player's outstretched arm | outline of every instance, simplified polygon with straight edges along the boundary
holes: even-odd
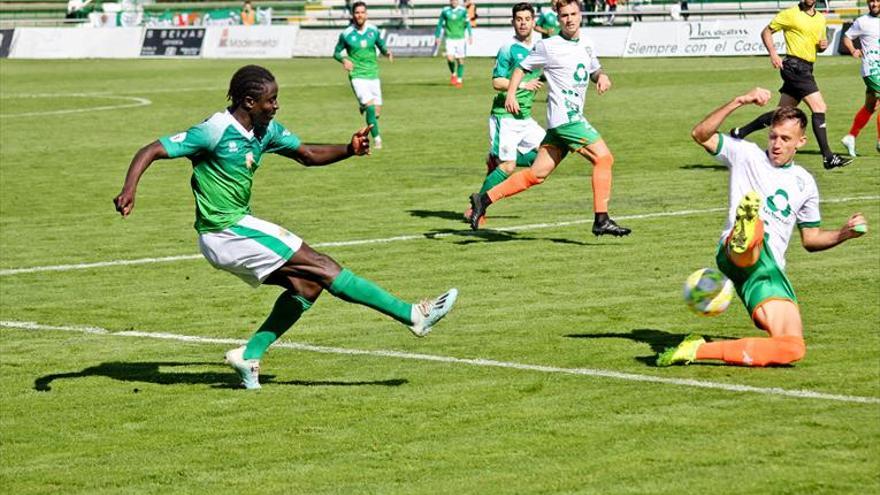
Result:
[[[868,229],[867,222],[862,213],[854,213],[840,229],[832,230],[825,230],[818,228],[806,228],[800,229],[800,233],[803,247],[810,252],[822,251],[836,246],[850,239],[864,236]]]
[[[352,156],[358,156],[370,154],[369,141],[369,133],[372,126],[366,126],[353,135],[350,143],[346,144],[333,145],[317,144],[303,144],[294,150],[283,150],[278,153],[292,159],[306,166],[319,166],[328,165],[343,160]]]
[[[734,111],[743,105],[752,104],[759,106],[764,106],[770,101],[771,95],[769,91],[762,88],[756,87],[745,94],[737,97],[715,110],[706,117],[692,129],[691,135],[694,140],[708,151],[714,154],[718,152],[719,139],[717,133],[721,125],[728,116]]]
[[[136,192],[137,186],[141,177],[146,170],[155,160],[168,158],[167,152],[162,144],[158,141],[154,141],[140,149],[133,158],[129,167],[122,190],[113,200],[116,211],[124,217],[128,216],[131,212],[134,206]]]

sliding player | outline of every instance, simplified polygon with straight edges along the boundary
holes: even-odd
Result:
[[[772,98],[768,90],[756,88],[713,111],[692,130],[693,139],[730,169],[728,222],[717,247],[716,261],[719,268],[731,280],[757,327],[767,332],[769,337],[707,342],[699,335],[690,335],[681,344],[658,355],[656,365],[689,364],[696,360],[720,360],[730,364],[752,366],[785,365],[801,360],[806,352],[800,311],[794,291],[785,274],[785,255],[793,229],[797,225],[805,250],[812,252],[832,248],[849,239],[862,236],[867,230],[866,219],[859,213],[853,214],[840,229],[826,230],[820,228],[819,195],[815,180],[805,169],[793,162],[796,151],[806,143],[805,131],[807,118],[803,111],[794,107],[780,107],[774,111],[770,122],[769,141],[766,151],[752,143],[720,134],[717,130],[732,112],[746,104],[765,105]]]

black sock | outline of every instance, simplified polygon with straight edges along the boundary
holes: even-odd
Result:
[[[739,137],[743,138],[756,131],[769,127],[774,111],[772,111],[761,115],[751,122],[739,128]]]
[[[811,122],[813,127],[813,131],[821,151],[824,158],[829,158],[833,154],[830,149],[827,136],[826,127],[825,113],[813,113],[811,117]]]
[[[595,224],[599,224],[603,223],[607,220],[609,219],[608,213],[606,212],[596,212],[594,215],[594,222]]]

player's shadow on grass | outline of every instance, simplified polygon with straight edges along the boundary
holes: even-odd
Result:
[[[689,170],[702,170],[725,171],[729,169],[726,166],[718,164],[687,164],[679,167],[680,169]]]
[[[648,344],[654,354],[647,356],[636,356],[635,360],[652,367],[656,366],[656,355],[667,348],[677,346],[688,334],[677,334],[655,329],[634,329],[627,333],[599,333],[569,334],[565,336],[569,338],[588,339],[599,339],[612,338],[627,339],[636,342]],[[733,339],[733,337],[717,336],[707,336],[707,340],[726,340]],[[720,363],[706,363],[702,362],[700,364],[712,365]]]
[[[437,229],[424,234],[426,238],[431,239],[453,236],[461,236],[463,239],[452,242],[458,245],[466,245],[483,242],[488,242],[492,243],[499,242],[522,241],[539,241],[546,240],[554,243],[569,244],[584,246],[593,244],[575,240],[560,238],[551,238],[543,239],[524,235],[519,232],[502,230],[482,229],[475,231],[468,229]]]
[[[51,385],[55,380],[90,377],[94,376],[105,377],[125,382],[138,382],[165,385],[187,384],[192,385],[209,385],[213,388],[239,388],[239,380],[231,369],[221,372],[171,372],[163,371],[159,368],[179,368],[193,366],[217,366],[217,362],[107,362],[75,372],[51,374],[37,378],[34,383],[34,389],[38,391],[51,391]],[[396,379],[373,381],[306,381],[302,380],[276,381],[274,375],[261,374],[259,381],[263,384],[271,383],[285,385],[308,386],[364,386],[368,385],[391,386],[399,386],[409,382],[404,379]]]
[[[463,211],[435,210],[406,210],[412,216],[422,218],[436,218],[459,221],[464,225]],[[493,215],[492,219],[519,218],[518,216],[497,216]]]

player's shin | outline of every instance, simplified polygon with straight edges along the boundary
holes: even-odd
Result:
[[[408,325],[412,325],[412,305],[394,296],[374,283],[356,275],[348,269],[343,269],[333,281],[328,289],[331,294],[345,301],[360,304],[374,309],[400,322]]]
[[[730,364],[752,366],[785,365],[798,361],[804,357],[806,350],[803,338],[798,336],[782,336],[767,338],[751,338],[705,343],[697,349],[696,360],[721,360]]]
[[[859,109],[853,120],[851,127],[849,131],[849,135],[856,137],[858,136],[860,132],[870,120],[872,112],[863,106],[863,107]]]
[[[367,125],[372,127],[370,132],[372,137],[374,138],[380,135],[379,130],[378,120],[378,116],[374,105],[368,105],[365,110],[365,116]]]
[[[500,167],[496,167],[491,173],[487,175],[481,188],[479,192],[482,195],[505,180],[510,176]]]
[[[814,134],[823,157],[828,158],[833,155],[828,142],[827,134],[825,113],[814,113],[810,116]]]
[[[543,179],[537,177],[533,171],[529,168],[515,173],[498,185],[486,192],[486,195],[492,204],[503,198],[511,196],[523,191],[535,185],[542,183]]]
[[[463,81],[464,69],[464,64],[460,59],[457,64],[456,71],[456,75],[459,82]]]
[[[614,161],[613,155],[607,154],[595,159],[594,164],[591,181],[592,185],[594,214],[607,213],[610,200],[612,183],[612,168]]]
[[[753,132],[769,127],[771,122],[774,111],[770,111],[761,115],[751,122],[735,130],[735,134],[733,137],[740,138],[740,139],[744,138]],[[732,130],[731,134],[734,134]]]
[[[243,355],[243,360],[260,359],[272,343],[292,327],[305,311],[309,309],[313,303],[307,299],[290,291],[286,291],[279,295],[269,316],[248,342]]]

